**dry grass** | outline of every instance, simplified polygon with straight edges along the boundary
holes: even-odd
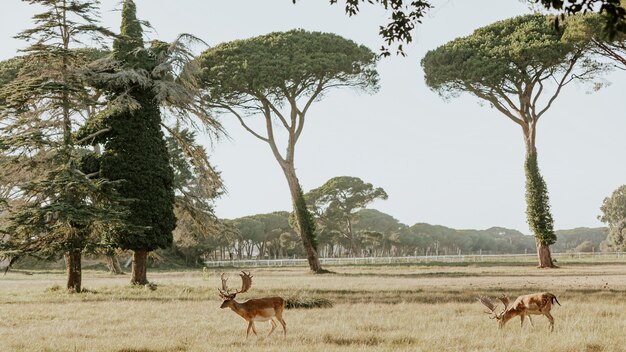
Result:
[[[303,269],[253,269],[254,284],[250,293],[242,295],[242,299],[276,294],[307,300],[332,300],[333,308],[288,310],[285,314],[289,334],[285,340],[279,333],[269,338],[262,337],[245,340],[246,322],[232,312],[218,309],[220,302],[217,295],[218,273],[210,270],[208,278],[200,272],[152,273],[149,278],[159,285],[155,291],[127,286],[128,276],[116,277],[96,271],[85,273],[84,284],[90,293],[69,295],[56,287],[63,286],[63,273],[54,272],[26,274],[15,271],[0,279],[0,351],[321,351],[626,351],[626,265],[580,265],[553,270],[544,270],[517,266],[441,267],[425,266],[332,268],[337,274],[312,276]],[[536,316],[534,329],[528,325],[520,329],[518,320],[511,321],[501,332],[474,299],[479,294],[497,295],[504,291],[512,295],[545,290],[555,293],[563,305],[552,310],[557,322],[555,332],[549,333],[546,318]],[[257,323],[257,330],[263,336],[269,332],[269,323]]]

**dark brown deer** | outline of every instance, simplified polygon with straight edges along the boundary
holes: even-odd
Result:
[[[501,329],[507,322],[516,316],[520,316],[522,327],[524,323],[525,317],[528,317],[532,326],[534,326],[530,315],[544,315],[550,321],[550,331],[554,331],[554,319],[550,312],[554,303],[560,304],[555,295],[547,292],[519,296],[509,308],[509,296],[503,295],[498,298],[503,304],[504,308],[500,313],[496,313],[496,305],[487,297],[478,297],[478,300],[491,311],[486,313],[494,315],[490,318],[497,320]]]
[[[252,276],[248,273],[243,272],[240,275],[242,279],[242,289],[231,293],[227,285],[227,278],[224,277],[224,273],[221,274],[222,287],[218,289],[223,302],[220,308],[230,308],[248,322],[246,338],[248,338],[251,329],[254,334],[258,336],[254,324],[255,321],[269,321],[271,325],[271,330],[268,336],[272,334],[276,327],[276,323],[273,318],[275,317],[282,326],[285,337],[287,332],[285,320],[281,317],[285,306],[285,302],[283,298],[279,297],[270,297],[255,299],[251,299],[242,303],[235,301],[236,294],[247,292],[250,288],[252,284]]]

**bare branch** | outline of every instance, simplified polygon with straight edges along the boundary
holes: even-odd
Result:
[[[575,55],[570,61],[570,62],[560,81],[557,84],[557,88],[555,92],[549,100],[546,106],[538,113],[536,115],[535,121],[538,121],[541,116],[549,109],[554,101],[560,93],[562,88],[574,78],[572,76],[569,81],[566,81],[568,77],[574,68],[578,58],[578,55]]]
[[[305,120],[305,116],[308,110],[317,97],[320,95],[324,88],[325,82],[321,77],[318,83],[317,88],[305,104],[304,108],[300,111],[298,111],[298,118],[299,116],[298,126],[294,137],[297,142],[302,132]]]
[[[230,106],[226,105],[221,105],[220,107],[228,111],[234,115],[236,116],[242,126],[250,133],[257,138],[267,143],[269,143],[269,137],[265,137],[261,135],[248,126],[243,119],[243,118],[235,109]]]
[[[268,135],[267,142],[270,146],[273,153],[278,162],[282,165],[288,160],[292,163],[294,161],[289,159],[288,158],[290,154],[289,151],[292,152],[291,156],[293,159],[293,149],[289,148],[288,149],[287,157],[284,158],[278,149],[275,141],[272,123],[271,114],[271,108],[263,101],[264,109],[264,115],[266,122],[266,127]]]
[[[101,135],[110,131],[111,131],[111,128],[107,128],[100,130],[89,135],[77,141],[76,144],[82,144],[87,141],[92,140]]]
[[[517,117],[502,104],[495,95],[483,92],[475,87],[469,85],[465,88],[477,96],[493,104],[494,107],[514,122],[522,127],[526,125],[524,121]]]

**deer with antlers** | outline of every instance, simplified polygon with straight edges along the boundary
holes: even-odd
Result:
[[[554,318],[550,313],[553,303],[560,305],[555,295],[547,292],[519,296],[509,308],[509,298],[504,294],[497,298],[503,303],[504,308],[500,313],[496,313],[496,305],[487,297],[481,296],[476,299],[491,311],[486,314],[494,314],[489,318],[498,320],[498,322],[501,329],[507,322],[516,316],[520,316],[521,322],[521,326],[523,326],[526,315],[533,327],[531,315],[544,315],[550,321],[550,331],[554,331]]]
[[[279,297],[270,297],[255,299],[251,299],[242,303],[235,301],[236,294],[247,292],[250,288],[252,284],[252,275],[243,271],[240,275],[242,279],[242,288],[233,292],[227,287],[227,280],[224,273],[221,274],[222,287],[218,289],[223,302],[220,309],[230,308],[248,322],[246,338],[248,338],[251,329],[254,334],[258,336],[254,324],[255,321],[269,321],[271,325],[271,330],[268,335],[269,336],[273,333],[276,327],[276,323],[274,317],[279,321],[282,326],[284,335],[286,338],[286,323],[282,317],[282,314],[285,307],[285,302],[283,298]]]

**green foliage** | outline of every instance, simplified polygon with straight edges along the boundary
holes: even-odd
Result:
[[[175,213],[177,220],[177,225],[173,234],[174,250],[182,255],[187,262],[198,262],[203,255],[217,247],[215,239],[217,233],[222,230],[222,225],[215,216],[213,206],[213,201],[223,193],[223,185],[219,174],[210,163],[205,149],[196,142],[195,133],[186,129],[180,130],[174,129],[172,134],[166,138],[170,162],[174,171]]]
[[[615,250],[626,251],[626,185],[623,185],[613,192],[610,197],[605,198],[601,207],[602,214],[599,218],[602,222],[606,223],[609,227],[608,241],[611,248]]]
[[[294,295],[286,298],[285,307],[287,309],[303,309],[326,308],[333,308],[333,302],[327,298],[319,297],[311,297],[300,295]]]
[[[577,253],[586,253],[593,252],[599,249],[599,248],[595,246],[593,242],[588,240],[583,242],[576,247],[575,247],[573,251]]]
[[[357,212],[359,220],[354,225],[356,231],[361,231],[361,230],[385,233],[389,233],[400,230],[407,227],[392,216],[375,209],[362,209]]]
[[[420,22],[422,18],[432,6],[429,1],[416,1],[406,2],[402,0],[367,0],[369,4],[381,6],[385,11],[389,11],[389,23],[379,26],[379,33],[388,46],[397,43],[397,54],[404,55],[403,44],[408,44],[412,42],[412,32]],[[529,2],[540,3],[546,8],[559,10],[570,15],[590,11],[596,11],[603,14],[603,30],[612,36],[621,33],[626,33],[626,8],[624,0],[614,0],[572,0],[568,1],[558,0],[528,0]],[[345,11],[348,16],[354,16],[360,11],[360,7],[364,0],[345,0]],[[381,52],[382,57],[390,55],[388,47],[382,46]],[[339,0],[330,0],[330,4],[337,4]],[[292,0],[294,4],[298,0]]]
[[[128,233],[123,232],[115,234],[112,240],[123,249],[152,249],[168,247],[172,241],[172,231],[175,227],[176,221],[173,211],[174,198],[173,185],[173,172],[169,164],[169,159],[163,133],[160,128],[161,119],[158,106],[155,106],[154,95],[149,92],[139,90],[135,92],[134,97],[142,107],[138,110],[124,114],[114,114],[107,119],[107,124],[111,129],[101,160],[101,176],[110,180],[124,180],[118,188],[121,195],[132,200],[129,206],[131,214],[128,221],[135,226],[148,227],[142,234]]]
[[[626,2],[623,0],[571,0],[567,2],[560,0],[532,0],[535,2],[541,2],[546,8],[551,9],[565,10],[566,13],[571,15],[576,14],[580,14],[595,10],[602,15],[603,31],[610,37],[626,33]]]
[[[100,156],[93,152],[89,151],[81,155],[79,161],[79,168],[83,173],[88,174],[98,173],[100,169],[100,162],[101,164]]]
[[[259,214],[243,217],[228,221],[235,229],[235,237],[228,243],[234,247],[241,257],[251,258],[253,253],[257,253],[259,258],[280,258],[303,254],[301,241],[291,225],[293,221],[288,212],[281,211],[265,214]]]
[[[515,230],[498,227],[481,230],[466,229],[460,230],[449,228],[444,226],[419,223],[409,226],[401,223],[391,216],[374,209],[363,209],[357,212],[358,221],[353,224],[357,242],[365,251],[365,255],[372,256],[441,255],[470,254],[479,254],[534,253],[536,249],[535,238]],[[267,258],[302,257],[304,254],[298,245],[298,237],[287,224],[288,212],[276,212],[267,214],[259,214],[231,220],[237,229],[237,235],[225,242],[223,246],[237,246],[240,242],[257,247],[260,258]],[[575,252],[578,248],[588,248],[589,242],[596,252],[604,250],[602,243],[606,238],[606,228],[575,228],[577,229],[555,231],[559,240],[551,247],[560,252]],[[331,252],[330,248],[350,248],[344,236],[326,229],[320,229],[317,236],[320,253],[328,255],[341,255],[342,251]],[[267,244],[267,255],[260,251],[265,240]],[[242,258],[247,257],[246,249],[241,248]],[[582,246],[586,241],[588,245]]]
[[[348,216],[352,215],[357,211],[364,208],[370,203],[377,199],[386,199],[389,197],[382,188],[374,188],[371,183],[365,183],[359,177],[339,176],[328,180],[325,184],[318,188],[309,191],[306,195],[306,199],[317,208],[325,209],[336,208],[343,212],[344,216]]]
[[[296,223],[298,229],[300,233],[306,235],[313,248],[317,251],[318,244],[315,235],[315,222],[313,217],[307,206],[305,197],[300,187],[299,192],[294,202],[294,211],[299,213],[301,217],[300,221]]]
[[[310,96],[318,89],[326,90],[332,86],[351,86],[366,89],[377,89],[378,75],[374,68],[376,57],[370,50],[351,41],[330,33],[310,32],[302,30],[293,30],[286,32],[276,32],[257,37],[220,44],[205,51],[199,59],[204,70],[204,85],[207,90],[209,101],[234,104],[244,100],[246,96],[260,95],[272,100]]]
[[[556,241],[548,199],[547,187],[537,167],[536,144],[537,123],[559,95],[563,87],[573,81],[589,81],[604,70],[606,66],[593,60],[590,54],[593,46],[589,40],[577,40],[563,34],[568,30],[566,21],[563,28],[554,25],[554,17],[535,14],[506,19],[476,30],[472,35],[454,40],[426,54],[422,61],[427,85],[444,97],[452,97],[464,92],[468,92],[489,103],[506,117],[522,128],[526,150],[526,183],[527,221],[537,240],[538,254],[541,266],[551,266],[549,249],[539,245],[549,246]]]
[[[605,241],[607,237],[607,228],[603,227],[597,228],[582,228],[577,228],[566,230],[559,230],[555,231],[557,238],[558,238],[556,242],[552,247],[555,251],[564,252],[568,251],[572,252],[576,252],[578,247],[588,241],[597,252],[603,250],[603,241]]]
[[[421,23],[421,19],[432,6],[429,2],[420,0],[407,3],[401,0],[369,0],[369,4],[378,4],[386,11],[391,12],[389,16],[389,23],[379,26],[379,34],[384,40],[387,46],[397,43],[397,53],[404,56],[403,43],[408,44],[412,42],[412,31],[418,23]],[[359,0],[345,0],[345,11],[348,16],[355,16],[360,10],[360,3],[365,1]],[[390,56],[389,47],[382,46],[380,50],[382,56]],[[330,0],[330,4],[336,4],[339,0]],[[293,0],[294,5],[297,0]]]
[[[553,221],[550,209],[547,187],[540,173],[537,161],[537,152],[527,154],[525,165],[526,185],[527,221],[538,243],[549,246],[556,242],[556,236],[553,227]]]
[[[428,52],[422,61],[426,83],[429,87],[444,96],[453,96],[466,91],[476,95],[481,98],[493,97],[489,102],[510,92],[514,96],[523,91],[520,87],[533,89],[542,80],[551,79],[558,72],[566,71],[571,61],[580,58],[584,49],[569,40],[563,40],[563,31],[555,29],[551,17],[540,15],[526,15],[504,20],[476,30],[469,36],[453,40],[434,50]],[[596,65],[589,61],[587,65]]]
[[[457,254],[458,252],[476,254],[481,253],[485,254],[506,253],[522,253],[534,251],[535,246],[533,237],[522,234],[518,231],[499,227],[494,227],[484,230],[459,230],[448,228],[444,226],[419,223],[410,227],[408,232],[403,232],[400,238],[400,244],[405,246],[412,247],[419,253],[424,254]]]
[[[564,34],[564,38],[570,41],[577,43],[577,45],[585,45],[590,44],[592,52],[598,55],[609,59],[616,63],[617,68],[626,69],[626,31],[617,33],[612,35],[606,32],[603,28],[604,19],[602,15],[594,14],[573,16],[567,19],[567,26]]]
[[[122,10],[122,17],[120,29],[120,34],[117,40],[113,42],[113,50],[118,60],[123,61],[129,64],[130,62],[142,64],[146,61],[144,56],[140,58],[133,58],[136,49],[143,47],[143,30],[140,23],[137,19],[136,14],[136,6],[133,0],[125,0]]]
[[[217,111],[233,114],[248,132],[268,145],[287,178],[294,208],[296,228],[300,233],[311,269],[317,272],[321,269],[317,259],[314,221],[306,206],[302,191],[296,175],[294,165],[296,144],[303,130],[307,112],[313,102],[319,100],[328,90],[338,87],[349,87],[373,91],[377,89],[378,75],[375,69],[376,57],[370,50],[351,41],[333,34],[294,30],[283,33],[272,33],[263,36],[221,44],[204,52],[198,60],[203,70],[202,81],[205,91],[204,100]],[[261,115],[265,120],[265,132],[258,132],[243,118],[250,115]],[[288,136],[284,152],[275,139],[275,128],[284,128]]]
[[[108,199],[104,202],[94,202],[109,185],[104,180],[92,181],[77,167],[81,152],[74,146],[73,133],[79,121],[78,113],[92,103],[91,90],[84,77],[90,74],[88,64],[99,51],[70,47],[84,40],[98,41],[111,33],[97,24],[97,1],[65,2],[52,2],[44,0],[30,0],[30,4],[39,5],[43,12],[34,16],[36,26],[19,33],[16,38],[33,43],[24,50],[25,55],[2,63],[0,71],[0,117],[2,124],[0,131],[0,188],[9,191],[9,216],[4,219],[8,239],[1,244],[3,248],[10,250],[11,256],[34,255],[44,258],[58,258],[65,252],[79,253],[84,250],[92,250],[99,245],[99,238],[91,235],[117,225],[122,214],[113,199]],[[80,289],[80,282],[75,288]]]
[[[122,249],[141,250],[151,250],[168,247],[172,242],[172,231],[177,224],[173,209],[175,200],[173,189],[174,175],[169,163],[168,151],[161,128],[161,114],[156,92],[148,85],[132,81],[121,84],[101,84],[101,88],[109,93],[109,100],[113,102],[130,98],[132,102],[131,106],[117,107],[112,103],[111,108],[91,117],[78,136],[87,143],[104,143],[104,152],[99,158],[99,178],[118,182],[116,188],[120,195],[129,200],[129,215],[126,220],[127,226],[108,233],[107,242]],[[113,57],[121,60],[119,64],[127,73],[136,71],[139,78],[143,74],[141,70],[151,70],[157,66],[156,54],[151,55],[144,49],[141,27],[135,15],[135,6],[132,0],[126,0],[123,7],[122,32],[114,43]],[[90,139],[89,135],[98,136]],[[92,79],[97,80],[95,74]]]
[[[326,236],[336,234],[346,237],[349,241],[352,252],[356,255],[358,245],[355,231],[353,229],[353,223],[358,221],[358,211],[365,208],[369,204],[377,199],[387,199],[387,193],[381,188],[374,188],[372,184],[363,182],[359,177],[340,176],[328,180],[325,184],[318,188],[309,191],[305,196],[307,202],[312,211],[317,217],[317,221],[321,230]],[[382,240],[382,233],[379,237],[375,231],[366,231],[361,234],[367,240],[373,241]]]
[[[0,89],[15,79],[18,75],[20,70],[24,64],[24,58],[20,57],[16,57],[4,61],[0,61]],[[4,105],[7,102],[0,100],[0,104]]]

